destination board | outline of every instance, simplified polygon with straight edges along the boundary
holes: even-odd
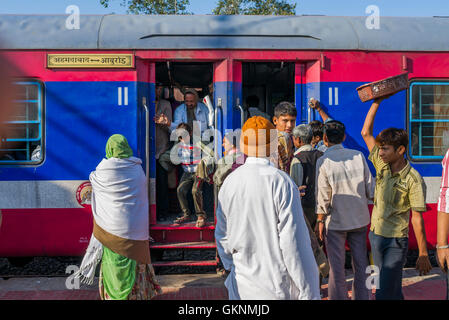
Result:
[[[133,54],[47,54],[47,68],[134,68],[134,58]]]

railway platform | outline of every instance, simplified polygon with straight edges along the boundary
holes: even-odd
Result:
[[[0,300],[99,300],[98,287],[98,279],[95,280],[95,284],[91,286],[81,285],[79,289],[67,289],[65,276],[55,278],[20,278],[0,279]],[[155,300],[227,300],[227,292],[224,286],[224,278],[214,274],[185,274],[183,275],[163,275],[157,276],[158,280],[162,287],[162,294],[156,297]],[[404,295],[406,300],[444,300],[446,297],[446,284],[444,274],[437,268],[433,268],[431,272],[425,276],[421,276],[412,268],[404,268],[403,289]],[[351,294],[351,288],[353,276],[351,270],[347,269],[347,283],[349,297]],[[323,300],[327,300],[327,284],[326,278],[322,286]]]

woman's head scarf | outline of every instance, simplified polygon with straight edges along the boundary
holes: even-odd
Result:
[[[128,143],[126,138],[123,135],[119,134],[113,134],[108,140],[106,146],[106,158],[108,159],[113,158],[117,158],[121,159],[126,158],[133,156],[133,152]]]

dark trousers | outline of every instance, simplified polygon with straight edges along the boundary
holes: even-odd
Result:
[[[347,239],[351,251],[353,271],[354,271],[354,279],[352,287],[352,300],[369,300],[369,292],[366,286],[366,280],[368,276],[366,272],[368,264],[366,241],[366,235],[367,227],[362,228],[346,231],[326,230],[325,242],[327,251],[330,268],[328,290],[329,300],[346,300],[348,297],[345,275],[345,243]]]
[[[375,234],[370,230],[369,237],[372,250],[372,255],[374,263],[379,269],[380,273],[379,278],[379,288],[376,288],[376,300],[403,300],[402,285],[403,268],[406,262],[408,247],[408,238],[388,238]]]
[[[167,172],[160,164],[158,160],[156,162],[156,191],[157,213],[157,217],[163,217],[168,215],[169,208],[168,185],[168,177]]]
[[[187,172],[184,172],[181,178],[177,191],[178,199],[184,216],[190,216],[190,211],[188,203],[188,196],[191,192],[193,197],[195,210],[198,217],[206,218],[206,213],[203,208],[202,180],[198,179],[195,172],[191,173]]]
[[[304,207],[303,205],[303,210],[305,218],[307,219],[309,223],[312,230],[315,230],[316,222],[317,218],[316,209],[315,207]]]

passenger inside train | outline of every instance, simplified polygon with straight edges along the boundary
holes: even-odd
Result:
[[[199,195],[204,187],[204,209],[206,213],[197,219],[196,226],[201,227],[206,225],[204,217],[213,217],[213,184],[212,177],[217,167],[213,159],[212,150],[204,145],[211,146],[212,138],[202,142],[204,160],[199,162],[197,176],[201,177],[197,187],[185,197],[186,193],[182,185],[182,177],[186,173],[171,161],[170,154],[176,146],[176,141],[170,141],[170,134],[181,123],[186,123],[194,129],[194,121],[198,121],[201,134],[213,125],[213,114],[209,107],[201,102],[205,96],[209,96],[210,102],[214,100],[213,63],[203,63],[161,62],[156,64],[156,78],[157,82],[156,99],[157,100],[155,121],[156,125],[156,144],[157,221],[163,223],[171,223],[180,224],[190,222],[190,216],[185,213],[197,211],[194,204],[195,194]],[[272,122],[274,114],[274,107],[282,101],[295,101],[295,83],[294,79],[295,63],[248,63],[242,64],[242,96],[244,103],[245,119],[256,115],[261,116]]]
[[[156,64],[156,71],[157,89],[156,94],[157,100],[155,121],[156,125],[156,149],[157,219],[158,223],[181,224],[190,222],[191,218],[190,212],[197,212],[196,227],[202,227],[206,225],[206,216],[213,217],[213,187],[207,183],[203,185],[203,180],[196,178],[196,171],[197,163],[186,171],[186,165],[176,165],[170,157],[170,154],[179,154],[174,149],[179,149],[178,141],[170,141],[170,135],[179,125],[191,129],[193,134],[200,134],[200,138],[190,139],[190,143],[197,141],[198,145],[189,145],[193,148],[199,147],[203,151],[202,155],[209,155],[213,152],[210,146],[214,138],[206,139],[204,132],[212,125],[210,108],[201,102],[206,95],[213,101],[213,65],[209,63],[180,63],[162,62]],[[195,161],[202,160],[197,157],[194,157]],[[198,204],[202,204],[200,213]]]

